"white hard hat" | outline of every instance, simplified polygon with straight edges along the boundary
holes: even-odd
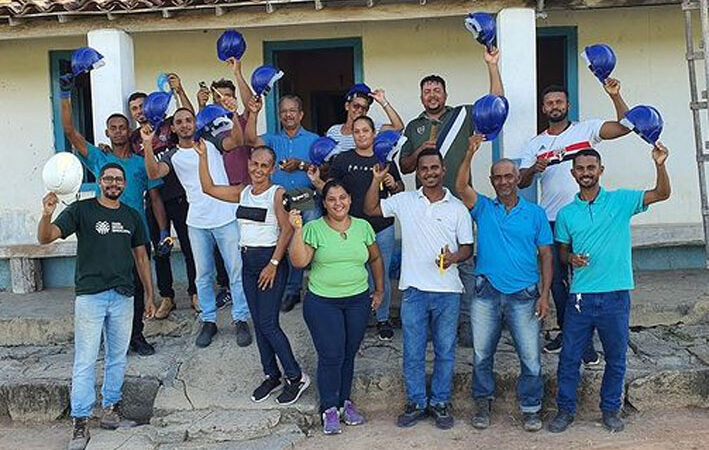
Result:
[[[42,174],[45,189],[56,194],[60,200],[65,203],[69,203],[76,200],[83,178],[83,167],[80,161],[74,154],[67,152],[59,152],[53,156],[45,163]]]

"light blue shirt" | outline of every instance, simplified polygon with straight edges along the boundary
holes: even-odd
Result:
[[[578,254],[589,254],[589,265],[573,269],[573,274],[570,293],[600,293],[634,289],[631,250],[631,232],[630,221],[632,216],[647,210],[647,206],[643,205],[644,191],[630,190],[607,191],[601,188],[595,200],[589,202],[581,200],[577,194],[572,202],[560,210],[555,225],[555,238],[559,243],[570,244],[570,252]]]
[[[475,274],[485,276],[495,289],[505,294],[512,294],[539,282],[538,247],[553,245],[553,236],[543,208],[520,197],[517,204],[507,213],[505,205],[497,199],[492,199],[479,193],[475,206],[469,212],[478,226],[477,255]]]
[[[293,158],[310,163],[309,150],[311,145],[319,136],[301,127],[291,139],[283,129],[278,133],[268,133],[260,136],[265,145],[271,147],[276,154],[277,164],[282,161]],[[272,182],[281,186],[287,190],[291,190],[297,188],[312,187],[310,180],[307,176],[306,171],[297,170],[289,173],[282,170],[278,167],[272,177]]]
[[[145,212],[144,197],[146,192],[151,189],[159,187],[164,183],[160,180],[152,180],[148,178],[143,157],[141,157],[131,152],[129,158],[120,158],[109,152],[104,153],[101,149],[91,144],[87,143],[88,149],[88,155],[85,157],[79,153],[78,155],[83,164],[98,178],[98,177],[103,166],[109,163],[117,163],[125,170],[126,183],[120,198],[120,202],[134,209],[139,213],[145,228],[146,236],[150,236]],[[97,183],[96,190],[97,197],[100,196],[100,189]]]

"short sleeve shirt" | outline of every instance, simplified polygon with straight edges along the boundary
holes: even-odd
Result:
[[[575,196],[572,202],[560,210],[555,226],[555,240],[561,243],[569,244],[572,253],[589,255],[589,264],[583,267],[574,268],[570,290],[571,293],[599,293],[634,289],[632,266],[631,219],[633,215],[646,211],[648,207],[643,204],[644,192],[637,190],[625,190],[607,191],[602,188],[593,202],[586,202]]]
[[[402,247],[402,262],[399,289],[404,290],[410,287],[429,292],[461,293],[464,289],[455,263],[442,273],[435,262],[446,244],[451,252],[456,252],[461,244],[473,244],[473,234],[471,217],[465,205],[446,189],[442,199],[432,204],[423,193],[423,189],[398,193],[380,202],[383,217],[396,217],[401,225]]]
[[[319,136],[301,127],[293,137],[289,137],[283,129],[278,133],[268,133],[261,136],[264,144],[272,148],[276,154],[277,163],[285,160],[294,158],[308,163],[310,162],[309,151],[311,145]],[[275,172],[272,176],[272,182],[285,188],[287,191],[299,188],[313,187],[305,171],[297,170],[289,173],[277,168]]]
[[[517,205],[507,212],[505,205],[500,202],[478,193],[478,199],[470,214],[478,226],[477,255],[475,274],[485,276],[495,289],[505,294],[512,294],[539,282],[538,257],[538,247],[553,245],[553,238],[551,229],[544,212],[540,207],[520,197]]]
[[[369,258],[369,248],[375,241],[375,234],[370,224],[364,220],[353,217],[349,228],[342,234],[331,228],[323,217],[304,225],[303,238],[305,243],[314,249],[308,287],[310,291],[319,296],[330,298],[342,298],[361,294],[369,289],[368,280],[368,273],[366,265]]]
[[[134,261],[132,249],[147,244],[147,235],[143,229],[142,220],[136,210],[121,203],[118,209],[113,209],[102,206],[96,198],[71,203],[53,222],[60,229],[63,240],[75,232],[77,236],[77,252],[75,276],[75,290],[77,295],[95,294],[110,289],[116,289],[125,295],[131,296],[134,289],[134,279],[133,275]]]
[[[337,124],[330,127],[326,132],[326,136],[331,138],[338,143],[333,151],[332,156],[348,151],[355,148],[354,138],[352,133],[346,135],[342,133],[342,128],[345,124]],[[375,122],[375,132],[379,133],[383,125],[381,122]]]
[[[590,120],[581,122],[572,122],[568,128],[558,135],[550,135],[546,130],[534,138],[527,144],[522,152],[521,168],[528,168],[534,165],[538,156],[542,155],[548,158],[556,155],[561,162],[550,164],[539,176],[541,184],[541,196],[539,204],[545,211],[549,221],[555,221],[559,210],[571,202],[578,191],[578,185],[570,173],[572,156],[580,150],[594,146],[601,142],[600,131],[604,120]]]

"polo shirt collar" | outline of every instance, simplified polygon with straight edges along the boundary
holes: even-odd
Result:
[[[443,187],[444,193],[444,195],[442,199],[434,203],[448,202],[450,201],[451,195],[449,190],[445,187]],[[423,192],[423,187],[420,188],[416,190],[418,198],[423,199],[429,204],[432,204],[428,198],[427,198]]]
[[[606,199],[608,194],[606,190],[601,186],[598,194],[592,203],[597,204],[603,203]],[[585,201],[580,198],[580,192],[575,195],[574,200],[576,204],[584,206],[588,206],[591,202]]]
[[[445,105],[443,115],[442,113],[438,121],[443,121],[443,119],[446,115],[450,113],[450,112],[453,108],[451,106]],[[419,119],[431,120],[427,115],[425,110],[416,118]]]
[[[297,132],[296,133],[293,137],[288,136],[288,135],[285,130],[286,129],[281,128],[280,133],[281,136],[286,138],[293,139],[299,137],[303,134],[304,130],[303,126],[301,125],[300,125]]]
[[[526,207],[529,202],[526,201],[522,196],[518,194],[518,201],[516,205],[510,210],[510,213],[515,210],[518,209],[523,209]],[[495,197],[493,201],[495,205],[495,206],[499,206],[503,208],[507,207],[500,201],[498,197]]]

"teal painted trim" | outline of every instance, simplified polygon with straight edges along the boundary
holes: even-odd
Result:
[[[579,109],[578,64],[579,59],[577,27],[573,26],[566,26],[562,27],[545,27],[537,28],[536,32],[538,37],[562,36],[566,38],[566,73],[565,86],[569,93],[569,99],[571,103],[571,109],[569,112],[569,118],[574,121],[579,121]]]
[[[263,56],[264,64],[275,65],[275,52],[286,50],[306,50],[336,48],[348,47],[353,49],[353,60],[354,77],[355,83],[363,82],[363,51],[361,38],[356,37],[352,38],[322,39],[263,42]],[[265,104],[266,110],[267,132],[272,133],[278,132],[280,128],[278,119],[277,100],[280,96],[278,82],[274,89],[266,98]]]
[[[0,291],[10,290],[11,284],[10,261],[6,259],[4,260],[0,260]]]

